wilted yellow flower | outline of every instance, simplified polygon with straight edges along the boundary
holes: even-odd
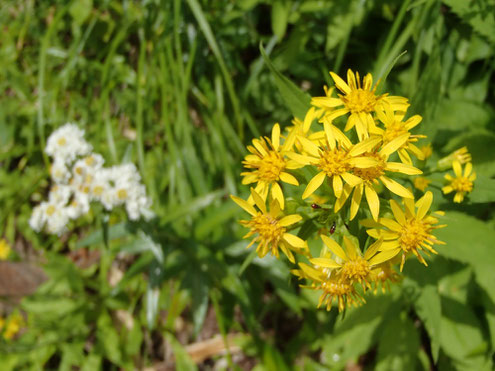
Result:
[[[390,283],[394,283],[399,282],[401,278],[398,273],[393,269],[391,261],[387,261],[374,267],[373,268],[370,274],[370,279],[374,285],[374,290],[372,291],[376,294],[378,290],[378,287],[381,287],[382,294],[391,289],[390,288]]]
[[[378,250],[390,252],[392,257],[402,252],[402,258],[400,266],[400,271],[402,271],[406,257],[412,253],[417,257],[420,262],[427,266],[427,263],[419,252],[425,252],[428,256],[428,252],[438,254],[432,247],[433,244],[446,244],[438,239],[430,233],[435,229],[443,227],[446,225],[437,225],[438,219],[431,215],[427,215],[433,199],[433,194],[429,191],[414,204],[414,199],[408,198],[403,198],[404,211],[395,200],[390,200],[391,209],[395,219],[381,218],[377,222],[370,220],[365,220],[360,223],[367,227],[376,227],[366,231],[372,238],[384,240]],[[437,212],[438,216],[444,213]]]
[[[320,171],[309,182],[301,198],[305,199],[314,193],[322,184],[327,177],[332,181],[333,189],[336,197],[340,197],[343,187],[343,180],[351,189],[361,183],[362,179],[352,174],[351,169],[356,168],[375,166],[376,162],[372,159],[361,156],[363,152],[371,150],[379,141],[370,139],[353,146],[348,142],[349,147],[341,144],[328,134],[327,137],[327,144],[324,148],[318,146],[306,138],[298,137],[298,139],[302,145],[304,150],[309,155],[303,155],[289,152],[288,156],[297,162],[302,165],[313,165]]]
[[[260,211],[256,211],[253,205],[238,197],[231,195],[231,199],[252,216],[252,220],[241,220],[240,223],[251,230],[243,238],[249,238],[254,235],[255,236],[247,248],[256,243],[258,244],[256,251],[259,257],[263,257],[269,252],[278,258],[279,256],[279,248],[293,264],[295,261],[292,251],[301,254],[306,254],[307,246],[306,242],[294,235],[287,233],[287,227],[296,223],[303,219],[300,215],[295,214],[284,216],[282,215],[278,201],[274,198],[270,205],[269,212],[266,207],[265,202],[255,190],[251,187],[251,195]]]
[[[334,269],[338,278],[343,281],[353,284],[357,282],[361,284],[364,290],[370,287],[369,276],[373,267],[390,259],[388,252],[382,252],[378,253],[382,241],[378,240],[368,248],[363,256],[359,248],[350,239],[345,236],[343,238],[345,249],[335,242],[332,238],[322,235],[321,237],[325,245],[336,257],[336,259],[331,259],[328,253],[322,257],[310,259],[310,262],[315,266],[332,269]]]
[[[420,149],[423,154],[424,160],[425,160],[431,156],[433,152],[433,150],[431,144],[432,143],[428,143],[428,144],[421,147],[420,148]]]
[[[374,86],[371,74],[368,73],[363,79],[362,83],[358,72],[354,73],[349,69],[347,72],[347,83],[341,78],[333,72],[329,72],[336,86],[343,94],[338,94],[338,98],[334,98],[330,96],[320,97],[316,97],[312,99],[312,104],[327,111],[327,117],[331,122],[336,118],[344,115],[350,113],[346,126],[344,130],[347,131],[355,127],[360,140],[369,137],[368,130],[374,127],[375,125],[372,113],[381,108],[388,107],[395,111],[406,111],[409,105],[406,98],[393,96],[389,96],[385,94],[377,96],[376,91],[378,84]],[[344,108],[336,108],[344,105]]]
[[[413,198],[413,194],[407,189],[396,181],[385,176],[385,171],[398,172],[409,175],[417,175],[422,173],[422,171],[410,165],[397,162],[388,162],[388,157],[405,143],[408,138],[408,133],[394,139],[385,145],[378,152],[367,152],[362,155],[376,161],[376,165],[368,168],[353,168],[352,173],[362,179],[364,182],[356,186],[352,195],[350,211],[350,219],[352,220],[356,215],[360,205],[363,193],[365,194],[368,205],[374,220],[378,219],[380,204],[378,195],[375,189],[375,185],[379,185],[379,181],[392,192],[402,197]],[[335,203],[335,211],[339,210],[350,196],[352,189],[346,185],[343,187],[343,191],[341,195]]]
[[[300,269],[292,270],[291,273],[300,278],[312,281],[310,285],[301,285],[301,287],[316,290],[322,290],[323,292],[320,296],[318,306],[318,308],[324,304],[327,310],[331,309],[334,298],[337,302],[339,312],[352,305],[356,306],[365,303],[365,299],[356,290],[354,285],[339,278],[334,270],[328,270],[328,268],[318,267],[312,267],[304,263],[299,263]]]
[[[463,147],[453,152],[447,156],[439,160],[437,165],[439,170],[445,170],[453,166],[454,161],[456,161],[461,165],[466,163],[471,162],[472,158],[466,146]]]
[[[450,183],[450,184],[442,188],[443,193],[448,194],[455,190],[454,202],[459,203],[463,201],[465,194],[471,192],[473,188],[473,183],[476,178],[476,174],[472,170],[472,163],[467,163],[464,170],[464,176],[462,172],[462,167],[460,163],[456,160],[452,163],[455,176],[453,178],[451,174],[446,174],[445,177]]]
[[[268,137],[252,140],[253,146],[247,147],[251,154],[247,155],[243,162],[245,168],[255,170],[241,173],[244,177],[241,183],[246,184],[257,183],[255,190],[265,201],[271,185],[271,196],[278,201],[281,208],[284,209],[284,197],[280,186],[279,181],[294,185],[299,185],[297,179],[285,170],[296,169],[302,166],[297,163],[284,157],[286,152],[291,149],[294,142],[294,134],[289,136],[281,146],[280,141],[280,126],[276,123],[272,130],[271,141]]]
[[[405,112],[395,112],[390,109],[383,110],[377,110],[376,114],[378,119],[382,122],[385,128],[375,127],[370,129],[370,133],[379,135],[382,139],[384,145],[390,142],[394,139],[408,133],[421,122],[422,117],[418,115],[413,116],[404,122],[402,121],[405,115]],[[408,164],[412,165],[412,161],[409,155],[409,152],[415,155],[420,160],[424,160],[424,155],[422,151],[412,143],[417,142],[419,138],[427,138],[423,135],[414,135],[410,134],[406,142],[396,150],[402,162]]]
[[[6,260],[10,253],[11,249],[10,245],[8,243],[5,239],[1,239],[0,242],[0,260]]]
[[[21,315],[17,314],[12,314],[9,318],[5,327],[5,329],[3,335],[4,339],[9,340],[11,340],[20,330],[24,323],[24,321]]]
[[[419,177],[419,176],[415,178],[413,183],[415,188],[423,192],[425,191],[428,186],[431,182],[430,180],[424,177]]]

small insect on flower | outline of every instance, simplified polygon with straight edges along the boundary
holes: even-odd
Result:
[[[319,204],[314,203],[310,206],[314,209],[321,209],[321,206],[317,205]]]
[[[334,233],[336,229],[336,223],[335,220],[330,228],[329,232],[331,233],[329,234],[334,234]]]

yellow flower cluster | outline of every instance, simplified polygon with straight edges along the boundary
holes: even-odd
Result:
[[[0,332],[5,340],[10,340],[14,338],[19,332],[24,324],[24,318],[19,314],[15,313],[10,315],[7,319],[0,317]]]
[[[405,119],[409,104],[406,98],[386,94],[378,95],[370,73],[363,78],[349,69],[346,82],[334,73],[330,73],[336,88],[325,89],[325,96],[313,98],[303,121],[296,118],[283,135],[279,124],[275,124],[270,137],[254,139],[244,160],[243,184],[255,184],[247,201],[232,195],[234,201],[251,215],[251,219],[241,221],[242,225],[250,229],[244,238],[253,238],[249,246],[256,243],[258,256],[263,257],[269,253],[279,258],[279,249],[298,267],[290,272],[310,283],[304,287],[322,291],[318,305],[330,309],[335,302],[340,312],[348,306],[365,302],[364,295],[369,289],[376,293],[378,287],[384,289],[401,278],[393,265],[400,262],[400,272],[408,256],[416,256],[421,263],[427,264],[422,254],[437,253],[432,246],[441,243],[431,232],[440,227],[438,218],[442,213],[429,213],[434,196],[429,191],[416,201],[411,190],[404,182],[414,183],[416,187],[424,191],[428,185],[428,178],[416,183],[412,177],[423,173],[413,163],[413,156],[422,162],[431,155],[431,146],[416,147],[416,142],[426,136],[410,133],[423,119],[418,115]],[[320,224],[320,228],[313,229],[321,236],[323,244],[316,256],[306,241],[290,231],[300,230],[303,223]],[[376,242],[360,241],[349,233],[347,222],[353,221],[359,215],[360,222],[352,225],[357,228],[368,227],[367,233]],[[308,199],[326,200],[325,205],[310,203]],[[337,220],[347,227],[335,233]],[[393,195],[399,196],[402,204],[392,199]],[[361,207],[363,197],[368,207]],[[380,216],[387,212],[391,217]],[[338,237],[340,244],[332,237]]]
[[[465,195],[473,190],[473,185],[476,178],[476,174],[473,170],[473,167],[471,161],[471,156],[468,151],[467,147],[462,147],[438,162],[438,167],[441,168],[446,166],[451,166],[454,172],[455,178],[450,174],[446,174],[445,178],[448,182],[448,184],[442,188],[443,194],[448,194],[455,191],[454,200],[453,198],[454,203],[461,203],[464,199]],[[462,164],[466,164],[463,173]]]

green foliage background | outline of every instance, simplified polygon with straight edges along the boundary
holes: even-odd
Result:
[[[209,369],[208,363],[194,364],[184,347],[201,337],[206,318],[224,339],[232,332],[245,357],[243,365],[227,352],[227,363],[232,369],[307,370],[342,369],[353,362],[376,370],[492,370],[495,345],[495,230],[495,156],[494,70],[495,66],[495,6],[491,0],[345,1],[280,0],[270,1],[186,0],[108,1],[87,0],[59,1],[5,0],[0,5],[0,233],[17,248],[14,260],[29,260],[42,264],[49,279],[34,294],[20,302],[20,309],[27,315],[27,327],[18,341],[0,341],[1,369],[133,369],[158,364],[172,351],[176,369]],[[349,68],[383,78],[382,91],[411,99],[410,113],[424,116],[420,129],[434,145],[433,161],[464,145],[468,146],[478,178],[473,192],[463,204],[455,205],[441,194],[441,178],[433,187],[436,209],[445,210],[448,226],[435,234],[447,244],[426,268],[412,261],[405,265],[405,280],[388,294],[371,297],[365,306],[348,311],[345,316],[315,309],[316,296],[299,290],[284,259],[254,258],[241,238],[245,230],[235,222],[244,214],[227,196],[231,194],[248,194],[239,177],[246,144],[280,121],[282,128],[307,105],[307,94],[322,95],[324,83],[331,85],[328,70],[343,74]],[[123,213],[114,212],[107,221],[98,209],[72,226],[61,238],[32,232],[27,224],[32,208],[44,198],[49,187],[48,160],[43,153],[45,139],[54,129],[68,121],[77,122],[87,133],[86,137],[111,165],[130,159],[138,164],[158,217],[151,224],[127,223]],[[69,258],[77,251],[99,251],[97,262],[82,269]],[[124,276],[117,285],[110,285],[108,275],[118,269]],[[117,314],[125,311],[134,324],[126,327]],[[260,54],[260,42],[265,46],[266,59]]]

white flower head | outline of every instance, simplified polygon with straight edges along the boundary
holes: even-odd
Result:
[[[59,158],[55,158],[54,162],[51,165],[50,170],[50,174],[52,179],[55,183],[62,184],[67,184],[71,176],[71,174],[67,167],[65,162],[63,159]]]
[[[69,218],[65,208],[59,204],[51,202],[43,202],[34,209],[29,222],[32,229],[39,232],[45,227],[48,233],[60,235],[65,231]]]
[[[77,125],[71,123],[67,123],[52,133],[48,139],[45,151],[48,155],[65,163],[69,164],[75,160],[77,156],[84,156],[89,154],[92,150],[92,146],[84,140],[84,130],[80,129]]]

